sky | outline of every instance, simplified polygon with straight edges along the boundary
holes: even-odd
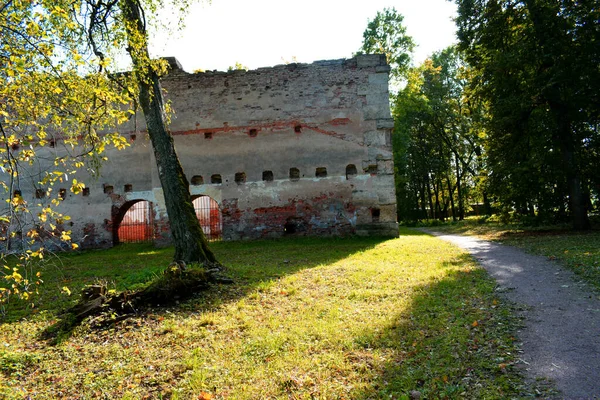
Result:
[[[319,60],[350,58],[361,46],[363,33],[369,20],[386,7],[393,7],[404,16],[404,24],[418,46],[414,54],[414,62],[418,64],[433,52],[455,43],[455,26],[452,20],[456,13],[456,5],[446,0],[369,0],[365,1],[321,0],[213,0],[210,4],[205,2],[193,5],[188,11],[184,30],[170,35],[162,33],[153,37],[151,51],[153,56],[175,56],[186,71],[191,72],[198,69],[223,71],[238,62],[252,69],[291,62],[309,63]]]

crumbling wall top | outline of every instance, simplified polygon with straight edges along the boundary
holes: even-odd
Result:
[[[361,54],[349,59],[321,60],[315,61],[311,63],[297,63],[281,64],[270,67],[262,67],[255,70],[242,70],[220,71],[217,70],[191,73],[186,72],[181,64],[176,57],[163,57],[169,64],[171,73],[193,75],[231,75],[242,74],[252,72],[259,72],[270,71],[278,69],[285,69],[290,70],[308,68],[312,66],[326,67],[331,66],[341,66],[349,68],[370,68],[375,67],[378,72],[389,72],[389,65],[387,64],[385,55],[381,54]]]

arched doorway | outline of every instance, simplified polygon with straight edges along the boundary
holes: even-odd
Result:
[[[152,203],[144,200],[134,200],[125,203],[120,209],[114,220],[114,243],[131,243],[152,242],[154,238],[154,227]]]
[[[222,236],[222,218],[218,203],[208,196],[202,195],[193,199],[193,203],[197,217],[202,227],[204,233],[208,240],[211,241],[220,240]]]

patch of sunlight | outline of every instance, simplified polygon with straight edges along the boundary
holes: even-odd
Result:
[[[140,252],[136,254],[139,256],[156,255],[160,253],[159,252],[155,250],[152,251]]]

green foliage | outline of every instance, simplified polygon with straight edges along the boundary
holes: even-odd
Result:
[[[384,8],[383,12],[377,12],[375,18],[369,22],[363,34],[363,45],[357,54],[385,54],[387,61],[391,68],[391,75],[393,79],[397,80],[406,76],[411,63],[411,54],[415,48],[415,44],[412,38],[406,34],[406,28],[403,24],[404,17],[393,8]]]
[[[69,246],[71,232],[63,226],[69,218],[59,209],[65,194],[57,186],[67,186],[73,194],[79,194],[85,186],[78,171],[84,169],[87,177],[97,176],[106,146],[127,147],[127,140],[113,131],[117,125],[128,120],[134,112],[129,108],[135,91],[124,76],[109,74],[111,61],[107,56],[92,56],[87,38],[96,34],[88,29],[88,16],[76,1],[5,1],[0,7],[0,57],[3,67],[0,71],[0,183],[3,201],[0,207],[0,245],[3,250],[0,259],[4,267],[0,284],[0,306],[13,297],[28,300],[35,292],[35,286],[41,283],[31,263],[51,259],[51,251]],[[119,45],[121,35],[119,29],[108,31],[103,39]],[[30,201],[24,197],[23,192],[36,193],[35,201]],[[113,15],[106,15],[107,21],[113,21]],[[6,254],[15,254],[12,259],[5,258]]]
[[[68,219],[61,205],[68,189],[55,190],[58,185],[67,186],[74,195],[80,194],[85,187],[85,181],[98,176],[107,146],[123,149],[128,146],[127,140],[116,132],[117,126],[135,118],[141,90],[166,72],[167,64],[164,60],[150,60],[147,48],[147,30],[156,27],[162,9],[184,11],[190,3],[186,0],[164,1],[160,0],[130,1],[10,0],[0,4],[0,60],[3,67],[0,71],[0,189],[5,193],[0,211],[0,244],[2,248],[3,280],[0,284],[0,308],[8,299],[16,297],[28,300],[34,293],[36,271],[31,271],[32,261],[47,260],[52,251],[69,248],[71,233],[64,225]],[[129,53],[133,60],[131,72],[121,74],[123,54]],[[159,114],[163,128],[168,121],[169,106],[161,102]],[[161,97],[160,88],[147,94],[144,99]],[[27,201],[24,192],[35,193],[35,201]],[[17,261],[5,259],[5,254],[17,255]],[[147,124],[152,133],[156,124]],[[173,225],[182,225],[180,221],[173,221]],[[170,163],[175,164],[173,157],[168,157]]]
[[[598,203],[598,174],[591,171],[600,163],[598,127],[600,122],[599,97],[600,90],[599,49],[598,43],[600,10],[595,1],[519,1],[457,0],[459,14],[457,21],[460,46],[465,52],[467,61],[475,69],[471,87],[489,105],[490,121],[488,126],[489,186],[504,207],[513,209],[522,214],[538,214],[553,215],[559,220],[570,217],[575,228],[584,229],[589,227],[587,210]]]
[[[485,132],[482,125],[484,110],[482,105],[470,97],[466,88],[469,70],[465,65],[459,52],[451,47],[433,55],[420,66],[410,71],[407,85],[397,95],[394,109],[395,127],[393,141],[396,170],[396,177],[399,219],[414,220],[429,218],[444,219],[451,214],[455,218],[464,219],[468,198],[480,200],[486,188],[480,182],[485,175],[485,159],[481,150]],[[480,191],[479,196],[471,192]]]

